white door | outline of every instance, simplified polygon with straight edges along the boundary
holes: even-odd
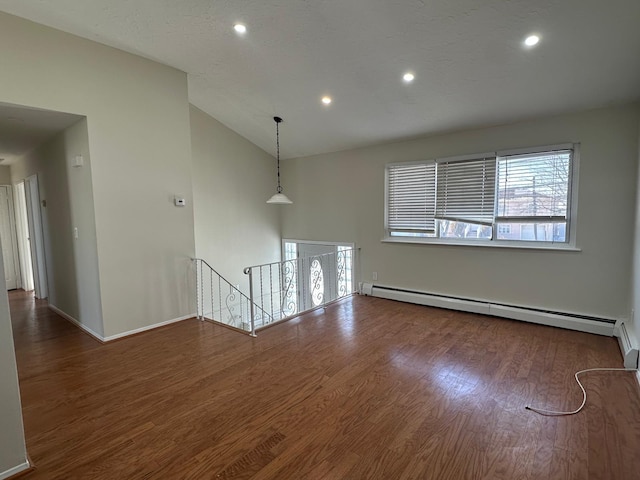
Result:
[[[333,245],[312,244],[298,243],[299,269],[298,283],[300,304],[301,306],[300,311],[315,307],[322,304],[337,299],[336,268],[336,258],[337,246]]]
[[[28,224],[28,219],[25,190],[25,183],[21,182],[15,185],[14,196],[17,241],[18,247],[18,254],[20,267],[21,287],[26,291],[33,291],[34,287],[33,270],[31,258],[31,251]]]
[[[19,276],[17,262],[18,258],[16,246],[15,223],[13,214],[11,192],[10,186],[1,185],[0,188],[0,240],[4,262],[4,268],[7,290],[17,289],[19,285]]]

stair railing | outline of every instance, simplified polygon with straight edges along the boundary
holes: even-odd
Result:
[[[249,297],[240,291],[239,285],[234,285],[212,268],[204,259],[195,258],[196,282],[196,304],[197,319],[206,320],[225,325],[249,334],[255,337],[256,325],[273,322],[270,315],[259,306],[253,304]]]
[[[251,314],[255,321],[255,330],[257,331],[274,323],[289,319],[308,311],[323,307],[354,292],[354,283],[356,255],[359,249],[353,248],[337,247],[334,252],[246,267],[243,272],[249,276],[249,307],[258,312],[264,312],[263,316]]]

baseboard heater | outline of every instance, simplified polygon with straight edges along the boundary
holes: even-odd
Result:
[[[388,299],[447,309],[494,316],[591,333],[608,336],[614,336],[615,320],[561,312],[557,312],[539,309],[494,303],[486,301],[468,299],[384,286],[362,283],[361,293],[367,295]]]
[[[625,322],[620,322],[616,327],[616,334],[623,357],[625,368],[638,368],[639,353],[638,346],[630,333],[627,329]]]

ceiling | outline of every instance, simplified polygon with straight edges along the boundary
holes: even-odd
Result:
[[[0,103],[0,165],[10,165],[22,156],[53,136],[75,123],[83,117],[71,114]]]
[[[7,0],[0,0],[1,10],[170,65],[188,73],[190,102],[272,154],[275,148],[274,114],[285,118],[281,128],[281,150],[283,158],[310,155],[448,131],[510,122],[539,116],[622,103],[640,98],[640,0],[301,0]],[[542,38],[536,48],[524,48],[523,39],[534,32]],[[245,23],[248,30],[243,37],[232,30],[235,22]],[[416,74],[413,84],[402,83],[402,75],[408,70]],[[324,94],[333,97],[333,104],[324,107],[319,100]]]

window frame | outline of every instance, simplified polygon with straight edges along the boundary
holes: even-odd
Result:
[[[384,192],[384,236],[381,241],[387,243],[402,243],[459,246],[490,247],[547,250],[557,250],[580,251],[576,242],[580,153],[580,143],[564,143],[523,148],[509,149],[466,155],[446,157],[417,161],[401,162],[392,162],[385,165]],[[567,199],[568,203],[566,218],[566,241],[562,242],[547,241],[501,240],[497,239],[498,234],[497,229],[499,224],[496,220],[494,210],[494,220],[492,226],[492,239],[443,238],[438,236],[436,224],[436,236],[422,237],[394,235],[392,230],[388,226],[389,186],[389,166],[423,164],[432,162],[461,161],[492,155],[496,155],[496,167],[499,157],[516,155],[542,153],[559,150],[572,150],[571,164],[569,174]],[[498,194],[496,185],[496,199]],[[546,223],[541,219],[541,223]]]

